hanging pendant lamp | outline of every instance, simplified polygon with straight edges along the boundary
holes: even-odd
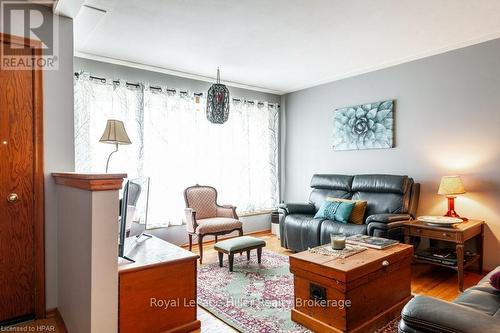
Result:
[[[226,86],[220,83],[220,72],[218,67],[217,70],[217,82],[210,87],[208,91],[207,100],[207,119],[212,123],[217,124],[221,124],[225,123],[228,119],[229,115],[229,92]]]

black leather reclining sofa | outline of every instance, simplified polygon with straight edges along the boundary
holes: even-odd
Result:
[[[310,185],[312,189],[309,198],[309,203],[298,204],[294,203],[282,204],[279,210],[284,216],[280,224],[281,246],[294,251],[301,251],[330,242],[330,234],[340,232],[350,235],[359,234],[367,234],[373,236],[402,240],[403,236],[402,222],[415,217],[418,203],[420,184],[414,183],[413,179],[403,175],[382,175],[378,174],[366,175],[355,175],[317,174],[312,177]],[[367,205],[363,224],[346,224],[332,220],[314,219],[314,216],[327,196],[357,200],[367,200]]]

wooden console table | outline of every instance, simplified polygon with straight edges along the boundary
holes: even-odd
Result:
[[[135,260],[134,264],[124,259],[119,259],[119,332],[123,333],[134,332],[163,332],[174,333],[189,332],[200,328],[200,322],[197,318],[197,263],[198,255],[155,237],[149,238],[142,236],[127,238],[125,244],[125,252],[129,258]]]
[[[443,227],[431,226],[419,221],[409,221],[404,223],[405,231],[405,242],[409,244],[411,241],[411,237],[420,237],[449,242],[454,243],[456,248],[457,266],[451,266],[423,259],[414,259],[414,261],[432,264],[453,269],[458,272],[458,286],[460,291],[463,291],[464,277],[464,269],[477,262],[479,273],[482,274],[483,268],[483,248],[484,226],[484,221],[478,220],[469,220],[459,224],[455,224],[451,227]],[[465,261],[464,252],[464,248],[465,242],[474,238],[476,239],[477,254]]]

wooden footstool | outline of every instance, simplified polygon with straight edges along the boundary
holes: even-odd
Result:
[[[219,265],[221,268],[223,265],[223,255],[224,253],[228,255],[229,267],[229,271],[233,272],[234,254],[238,253],[247,252],[247,260],[250,260],[250,250],[257,249],[257,253],[258,263],[261,263],[262,248],[266,245],[265,241],[261,239],[249,236],[242,236],[218,242],[214,245],[214,249],[218,251]]]

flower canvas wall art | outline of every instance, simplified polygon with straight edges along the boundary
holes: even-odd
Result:
[[[380,102],[340,108],[334,111],[334,125],[333,142],[334,150],[351,150],[372,149],[393,148],[393,124],[394,120],[393,116],[394,100]]]

